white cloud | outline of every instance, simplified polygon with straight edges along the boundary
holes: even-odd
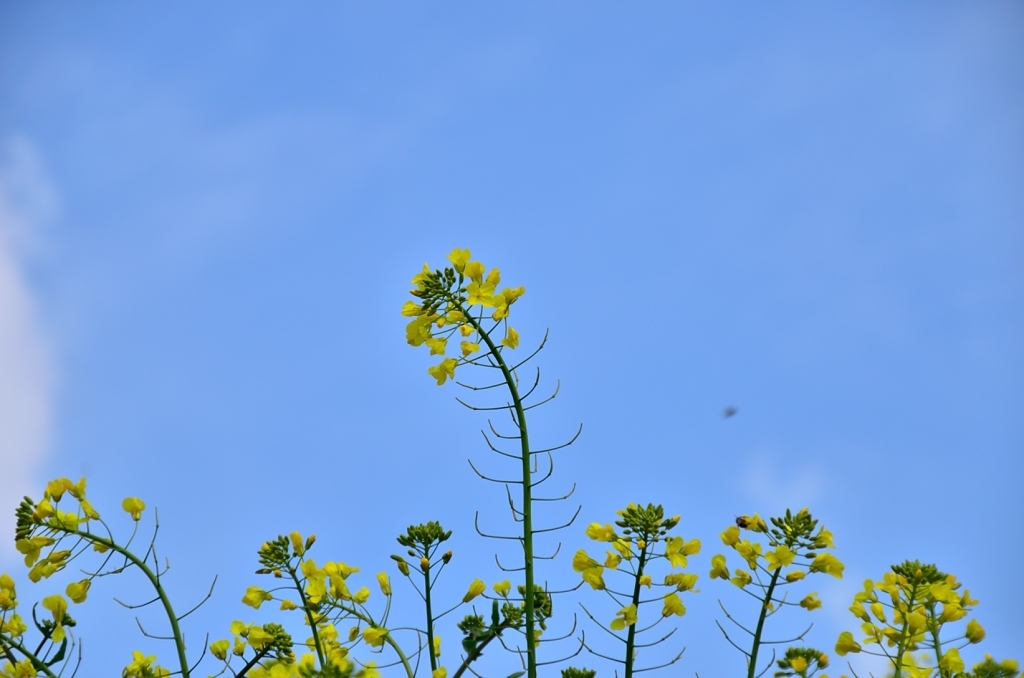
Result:
[[[47,338],[41,326],[35,301],[25,274],[25,258],[38,251],[40,227],[55,215],[57,204],[54,192],[42,171],[39,155],[28,140],[16,137],[0,146],[0,477],[0,559],[13,553],[14,510],[22,496],[35,492],[35,473],[48,449],[52,416],[54,372]]]

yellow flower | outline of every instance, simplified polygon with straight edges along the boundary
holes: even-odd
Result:
[[[612,630],[621,630],[628,626],[634,625],[637,620],[637,610],[635,605],[631,605],[624,607],[616,614],[616,618],[612,620],[610,625]]]
[[[483,593],[486,589],[485,583],[479,579],[474,579],[463,599],[463,603],[467,603]]]
[[[962,672],[965,666],[957,648],[950,648],[945,653],[939,664],[939,668],[952,673]]]
[[[511,582],[508,580],[503,580],[498,582],[493,585],[493,590],[499,595],[503,597],[507,597],[511,587]]]
[[[633,555],[631,548],[631,544],[630,540],[622,538],[618,538],[611,544],[624,560],[630,560]]]
[[[738,587],[742,588],[751,583],[752,579],[750,574],[744,570],[736,569],[734,575],[729,581]]]
[[[475,342],[465,341],[461,341],[460,346],[462,353],[464,357],[476,352],[480,350],[479,344]]]
[[[440,667],[431,673],[431,678],[447,678],[447,669],[444,667]]]
[[[466,266],[464,270],[464,275],[477,283],[481,283],[483,280],[483,274],[485,270],[485,266],[479,261],[471,261]]]
[[[247,638],[249,645],[254,649],[258,651],[262,649],[265,645],[271,641],[273,637],[262,628],[258,626],[253,626],[249,631]]]
[[[88,499],[82,498],[80,501],[80,505],[85,516],[85,520],[89,519],[96,520],[100,519],[100,515],[92,506]]]
[[[363,586],[354,594],[352,596],[353,601],[358,604],[362,604],[367,601],[371,593],[369,589],[365,586]]]
[[[380,589],[385,596],[391,596],[392,591],[389,577],[386,572],[380,572],[376,575]]]
[[[372,647],[382,647],[385,641],[385,636],[387,636],[388,632],[387,630],[382,628],[368,627],[362,633],[363,640]]]
[[[816,593],[812,593],[804,597],[800,602],[800,606],[803,607],[809,611],[820,608],[822,604],[818,598]]]
[[[441,644],[442,640],[440,635],[435,635],[433,639],[433,643],[434,653],[435,657],[441,657]]]
[[[376,662],[368,662],[362,669],[355,674],[355,678],[381,678],[381,673],[376,670]]]
[[[605,568],[612,569],[617,569],[618,565],[620,564],[622,559],[620,555],[614,552],[610,551],[606,551],[607,556],[604,565]]]
[[[789,566],[795,559],[795,553],[785,545],[780,545],[774,550],[769,552],[764,556],[767,563],[766,568],[770,571],[777,569],[784,566]]]
[[[467,295],[467,303],[470,305],[479,305],[485,307],[492,307],[495,305],[494,292],[494,286],[487,283],[479,283],[475,281],[469,284],[466,289]]]
[[[599,566],[597,562],[587,554],[585,550],[581,549],[575,553],[572,562],[572,566],[575,571],[581,573],[587,569]]]
[[[710,579],[720,578],[727,581],[730,577],[730,572],[726,566],[725,555],[715,555],[712,559],[712,569],[710,572]]]
[[[139,651],[133,651],[133,661],[124,670],[123,675],[127,677],[134,677],[143,675],[151,669],[151,665],[155,660],[156,656],[147,656]]]
[[[249,586],[242,598],[243,603],[256,609],[259,609],[262,603],[272,599],[272,594],[256,586]]]
[[[652,584],[652,579],[650,575],[644,573],[639,579],[639,584],[648,587],[646,588],[651,588]]]
[[[348,600],[352,598],[351,594],[348,588],[344,577],[340,574],[336,573],[329,576],[330,594],[333,598],[340,600]]]
[[[821,528],[818,534],[815,538],[815,546],[818,548],[834,548],[833,537],[832,533],[828,530],[824,528]]]
[[[139,521],[141,517],[142,512],[145,508],[145,503],[140,499],[136,497],[128,497],[122,501],[122,507],[125,512],[129,513],[134,521]]]
[[[84,602],[86,599],[88,591],[91,585],[91,580],[87,579],[80,580],[82,581],[69,583],[66,588],[66,594],[76,604]]]
[[[973,644],[977,643],[984,639],[986,634],[982,626],[974,618],[968,622],[965,634],[965,637]]]
[[[665,576],[664,583],[667,586],[676,586],[678,591],[685,591],[692,590],[699,576],[694,574],[673,573]]]
[[[44,536],[36,536],[26,539],[20,539],[16,541],[16,547],[19,552],[25,555],[24,562],[26,566],[32,566],[40,556],[41,549],[54,543],[54,539]]]
[[[59,502],[64,492],[72,486],[71,482],[66,478],[61,478],[50,481],[44,491],[44,497],[51,498],[55,501]]]
[[[825,572],[837,578],[841,579],[845,566],[833,555],[829,553],[821,553],[816,556],[809,568],[811,572]]]
[[[859,653],[861,650],[861,646],[853,638],[852,634],[848,631],[845,631],[841,633],[835,647],[836,653],[840,656],[845,656],[849,653]]]
[[[432,337],[431,328],[435,317],[422,315],[415,318],[406,325],[406,333],[407,343],[412,346],[419,346]]]
[[[662,612],[663,617],[667,617],[672,615],[683,616],[686,611],[682,601],[677,593],[670,593],[664,597],[664,604]]]
[[[471,257],[471,253],[469,249],[461,249],[457,248],[452,250],[448,256],[449,261],[452,263],[456,271],[460,273],[463,273]],[[414,277],[414,282],[416,281]]]
[[[291,542],[295,555],[302,556],[305,552],[305,544],[300,532],[296,531],[289,532],[289,538]]]
[[[501,343],[505,346],[511,349],[514,349],[518,347],[520,337],[517,331],[513,327],[508,327],[506,336]]]
[[[802,570],[792,570],[785,575],[786,581],[792,583],[801,580],[805,577],[805,572]]]
[[[211,654],[221,661],[226,659],[230,644],[228,640],[223,639],[213,642],[209,647]]]
[[[805,671],[808,667],[807,660],[803,657],[798,656],[789,661],[790,667],[792,670],[798,673]]]
[[[585,569],[582,572],[582,579],[587,583],[595,590],[605,590],[605,583],[603,579],[603,567],[597,564],[597,566]]]
[[[59,594],[44,597],[42,601],[42,606],[51,612],[54,622],[61,624],[65,616],[68,606],[67,601]]]
[[[408,317],[415,317],[419,315],[422,309],[420,305],[414,302],[410,301],[406,301],[403,305],[402,310],[402,315]]]
[[[596,522],[590,524],[587,528],[585,533],[590,539],[598,541],[613,542],[618,538],[613,527],[609,524],[602,525]]]
[[[961,619],[967,615],[967,611],[957,603],[943,604],[941,612],[939,617],[941,622],[956,621]]]
[[[446,350],[447,338],[443,337],[439,338],[432,337],[425,340],[426,345],[430,348],[430,355],[444,355]]]
[[[443,385],[448,378],[454,379],[454,374],[457,363],[457,359],[453,358],[447,358],[437,365],[427,369],[428,373],[437,380],[437,385]]]
[[[720,538],[725,545],[732,547],[739,541],[740,537],[739,529],[736,525],[732,525],[725,530],[720,534]]]
[[[861,603],[853,603],[849,609],[850,612],[865,622],[870,623],[871,619],[867,612]]]
[[[27,626],[18,614],[12,614],[8,620],[8,621],[0,623],[0,632],[6,633],[11,637],[17,638],[23,635],[27,630]]]
[[[758,559],[761,555],[762,545],[759,543],[752,543],[748,540],[744,540],[734,545],[735,550],[744,558],[751,569],[756,569]]]
[[[682,537],[674,536],[666,539],[665,553],[665,557],[669,560],[672,567],[685,567],[687,564],[687,559],[684,551],[685,547],[685,543]]]
[[[297,609],[297,605],[289,599],[282,599],[280,606],[280,610],[284,611],[288,611],[292,610]]]

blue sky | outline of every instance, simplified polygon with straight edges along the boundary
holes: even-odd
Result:
[[[525,345],[551,335],[539,359],[546,384],[561,383],[560,395],[532,421],[538,442],[559,442],[583,422],[582,438],[559,458],[555,479],[584,510],[545,576],[553,584],[573,579],[568,560],[589,521],[607,521],[628,501],[663,503],[705,547],[693,566],[705,579],[680,627],[684,671],[710,676],[741,670],[742,662],[714,626],[718,598],[740,610],[744,601],[705,576],[720,533],[738,514],[808,507],[834,531],[847,576],[816,587],[825,602],[807,642],[830,651],[840,630],[856,628],[846,609],[860,582],[907,558],[934,562],[967,583],[990,637],[978,649],[1021,658],[1022,475],[1024,384],[1024,12],[1017,3],[828,3],[616,6],[611,4],[291,5],[222,2],[211,6],[6,4],[0,12],[0,495],[5,513],[51,477],[87,475],[96,506],[114,516],[122,496],[139,495],[161,512],[160,547],[173,564],[170,585],[178,600],[197,600],[219,574],[215,596],[191,622],[190,635],[221,637],[232,619],[273,621],[239,604],[262,541],[293,529],[317,533],[319,556],[358,564],[367,574],[390,567],[395,537],[411,523],[437,519],[454,531],[453,597],[475,576],[496,581],[492,544],[473,536],[474,511],[488,526],[508,527],[502,491],[474,478],[467,457],[495,469],[478,431],[487,424],[427,377],[428,355],[405,345],[401,308],[414,272],[461,246],[528,290],[513,311]],[[129,579],[102,582],[78,615],[88,676],[116,673],[137,647],[168,655],[110,597],[137,589]],[[7,523],[0,564],[17,571]],[[578,601],[559,602],[565,632]]]

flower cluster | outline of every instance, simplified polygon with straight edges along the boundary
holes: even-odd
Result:
[[[702,544],[696,539],[687,541],[682,537],[668,533],[679,524],[680,516],[665,518],[663,506],[650,504],[646,506],[631,503],[617,512],[619,519],[613,524],[590,523],[585,532],[590,539],[611,545],[601,563],[582,549],[576,552],[572,562],[573,568],[592,589],[606,591],[620,607],[608,625],[612,631],[627,631],[626,675],[631,675],[634,658],[634,641],[641,608],[644,604],[660,603],[660,616],[646,630],[668,617],[685,615],[686,610],[679,593],[694,591],[698,575],[680,571],[688,565],[688,556],[699,553]],[[628,578],[627,591],[620,591],[607,585],[604,578],[606,571],[623,575]],[[653,562],[667,560],[668,570],[659,583],[650,572]],[[657,588],[667,592],[644,596],[645,591]]]
[[[455,249],[447,256],[452,266],[432,271],[427,264],[411,281],[417,287],[409,292],[420,301],[406,301],[401,314],[412,319],[406,327],[407,342],[413,346],[427,345],[431,355],[446,356],[449,339],[456,335],[460,338],[459,357],[446,357],[438,364],[429,368],[428,373],[441,385],[454,376],[455,370],[460,364],[473,363],[488,356],[497,356],[503,348],[515,349],[519,343],[519,333],[507,323],[510,307],[525,291],[524,287],[498,289],[501,277],[500,270],[494,267],[489,272],[481,262],[473,260],[469,249]],[[503,337],[497,345],[491,338],[498,325],[504,325]]]
[[[822,550],[834,548],[832,534],[823,527],[815,531],[817,524],[806,508],[794,515],[788,509],[785,516],[771,519],[774,527],[770,528],[758,514],[738,517],[735,523],[720,534],[722,542],[737,553],[750,570],[737,567],[731,573],[724,554],[713,555],[710,577],[726,580],[742,589],[753,583],[765,590],[771,585],[772,589],[801,581],[810,573],[826,573],[841,579],[844,566],[834,555]],[[799,602],[799,606],[812,611],[822,606],[815,593],[810,593]],[[767,550],[763,543],[742,537],[741,530],[762,534],[767,537]],[[770,583],[764,582],[765,575]]]
[[[783,658],[777,661],[778,671],[774,673],[775,678],[784,678],[797,675],[801,678],[810,678],[819,671],[828,667],[829,659],[827,655],[813,648],[789,647]],[[828,678],[823,674],[821,678]]]
[[[985,638],[985,631],[976,619],[969,620],[960,635],[943,639],[942,632],[945,625],[965,619],[977,603],[966,590],[960,593],[961,584],[954,575],[943,573],[931,564],[922,564],[917,561],[905,561],[885,573],[881,581],[865,580],[863,590],[855,595],[850,611],[863,622],[861,628],[864,636],[861,642],[856,641],[850,632],[843,632],[837,641],[836,651],[840,656],[860,652],[887,657],[907,674],[916,678],[931,675],[933,668],[918,664],[911,653],[923,649],[936,658],[938,669],[945,674],[964,671],[964,663],[958,651],[965,645],[979,643]],[[862,646],[876,646],[875,651],[867,650]],[[960,642],[959,647],[943,647]]]

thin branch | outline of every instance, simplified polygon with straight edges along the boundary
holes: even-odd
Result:
[[[204,598],[194,607],[188,611],[178,617],[179,622],[200,607],[211,598],[217,581],[217,575],[215,575],[214,579],[208,592]]]
[[[579,514],[582,508],[581,504],[577,509],[572,518],[566,523],[562,525],[557,526],[548,528],[537,529],[533,530],[533,534],[537,534],[555,531],[566,528],[572,525]]]
[[[474,472],[482,479],[501,484],[522,484],[523,481],[519,480],[505,480],[488,477],[480,472],[474,465],[470,458],[468,462]]]
[[[565,495],[561,497],[545,498],[533,497],[533,501],[537,502],[558,501],[567,499],[573,495],[576,489],[576,483],[573,483],[572,489]]]
[[[538,454],[555,451],[572,445],[578,438],[581,435],[583,424],[581,423],[575,435],[567,442],[558,446],[546,449],[531,451],[531,454]]]
[[[475,513],[474,526],[478,534],[483,537],[497,539],[517,541],[521,541],[521,537],[515,537],[496,535],[491,535],[484,532],[480,530],[478,521],[479,515],[479,511]]]

